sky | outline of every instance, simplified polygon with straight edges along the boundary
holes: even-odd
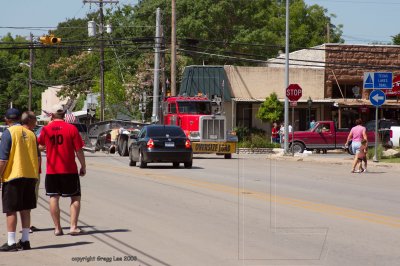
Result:
[[[392,36],[399,34],[400,30],[398,19],[398,13],[400,9],[400,0],[305,0],[307,5],[317,4],[327,9],[329,14],[334,14],[337,16],[332,21],[334,25],[343,24],[343,37],[345,43],[354,44],[383,43],[390,43],[392,40]],[[47,33],[49,29],[56,27],[59,22],[62,22],[69,18],[83,18],[88,13],[98,10],[98,5],[94,4],[84,4],[82,0],[1,0],[3,3],[0,12],[0,38],[10,32],[14,35],[29,36],[29,32],[32,32],[34,36],[41,36]],[[118,4],[136,4],[138,0],[120,0]],[[24,29],[6,28],[9,27],[45,27],[38,29]],[[111,3],[104,6],[111,7]]]

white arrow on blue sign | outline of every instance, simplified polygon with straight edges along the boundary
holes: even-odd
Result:
[[[369,99],[372,105],[373,104],[375,106],[380,106],[385,102],[386,98],[385,93],[383,91],[379,90],[373,90],[370,94]]]

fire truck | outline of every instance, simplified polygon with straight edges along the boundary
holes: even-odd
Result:
[[[215,97],[212,101],[206,96],[199,95],[194,97],[184,96],[179,96],[167,97],[163,103],[163,123],[166,125],[178,125],[183,129],[189,139],[192,143],[192,148],[194,153],[214,153],[220,155],[224,155],[224,159],[230,159],[236,151],[237,138],[235,134],[226,130],[226,117],[221,114],[221,98]]]

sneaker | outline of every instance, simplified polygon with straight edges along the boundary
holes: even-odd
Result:
[[[8,243],[3,244],[0,248],[0,252],[18,251],[18,249],[16,243],[12,244],[13,245],[8,245]]]
[[[366,173],[367,171],[367,169],[363,169],[363,171],[361,172]]]
[[[25,241],[23,242],[22,240],[19,240],[18,244],[17,242],[17,248],[20,249],[25,250],[29,250],[31,249],[30,242],[31,241]]]

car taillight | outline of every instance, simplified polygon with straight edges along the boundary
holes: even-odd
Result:
[[[393,136],[393,131],[391,130],[389,130],[390,134],[390,138],[394,137]]]
[[[147,148],[151,148],[150,149],[154,148],[154,141],[151,139],[149,139],[147,143]]]
[[[191,149],[191,143],[189,139],[187,139],[185,143],[185,148],[189,149],[190,147]]]

